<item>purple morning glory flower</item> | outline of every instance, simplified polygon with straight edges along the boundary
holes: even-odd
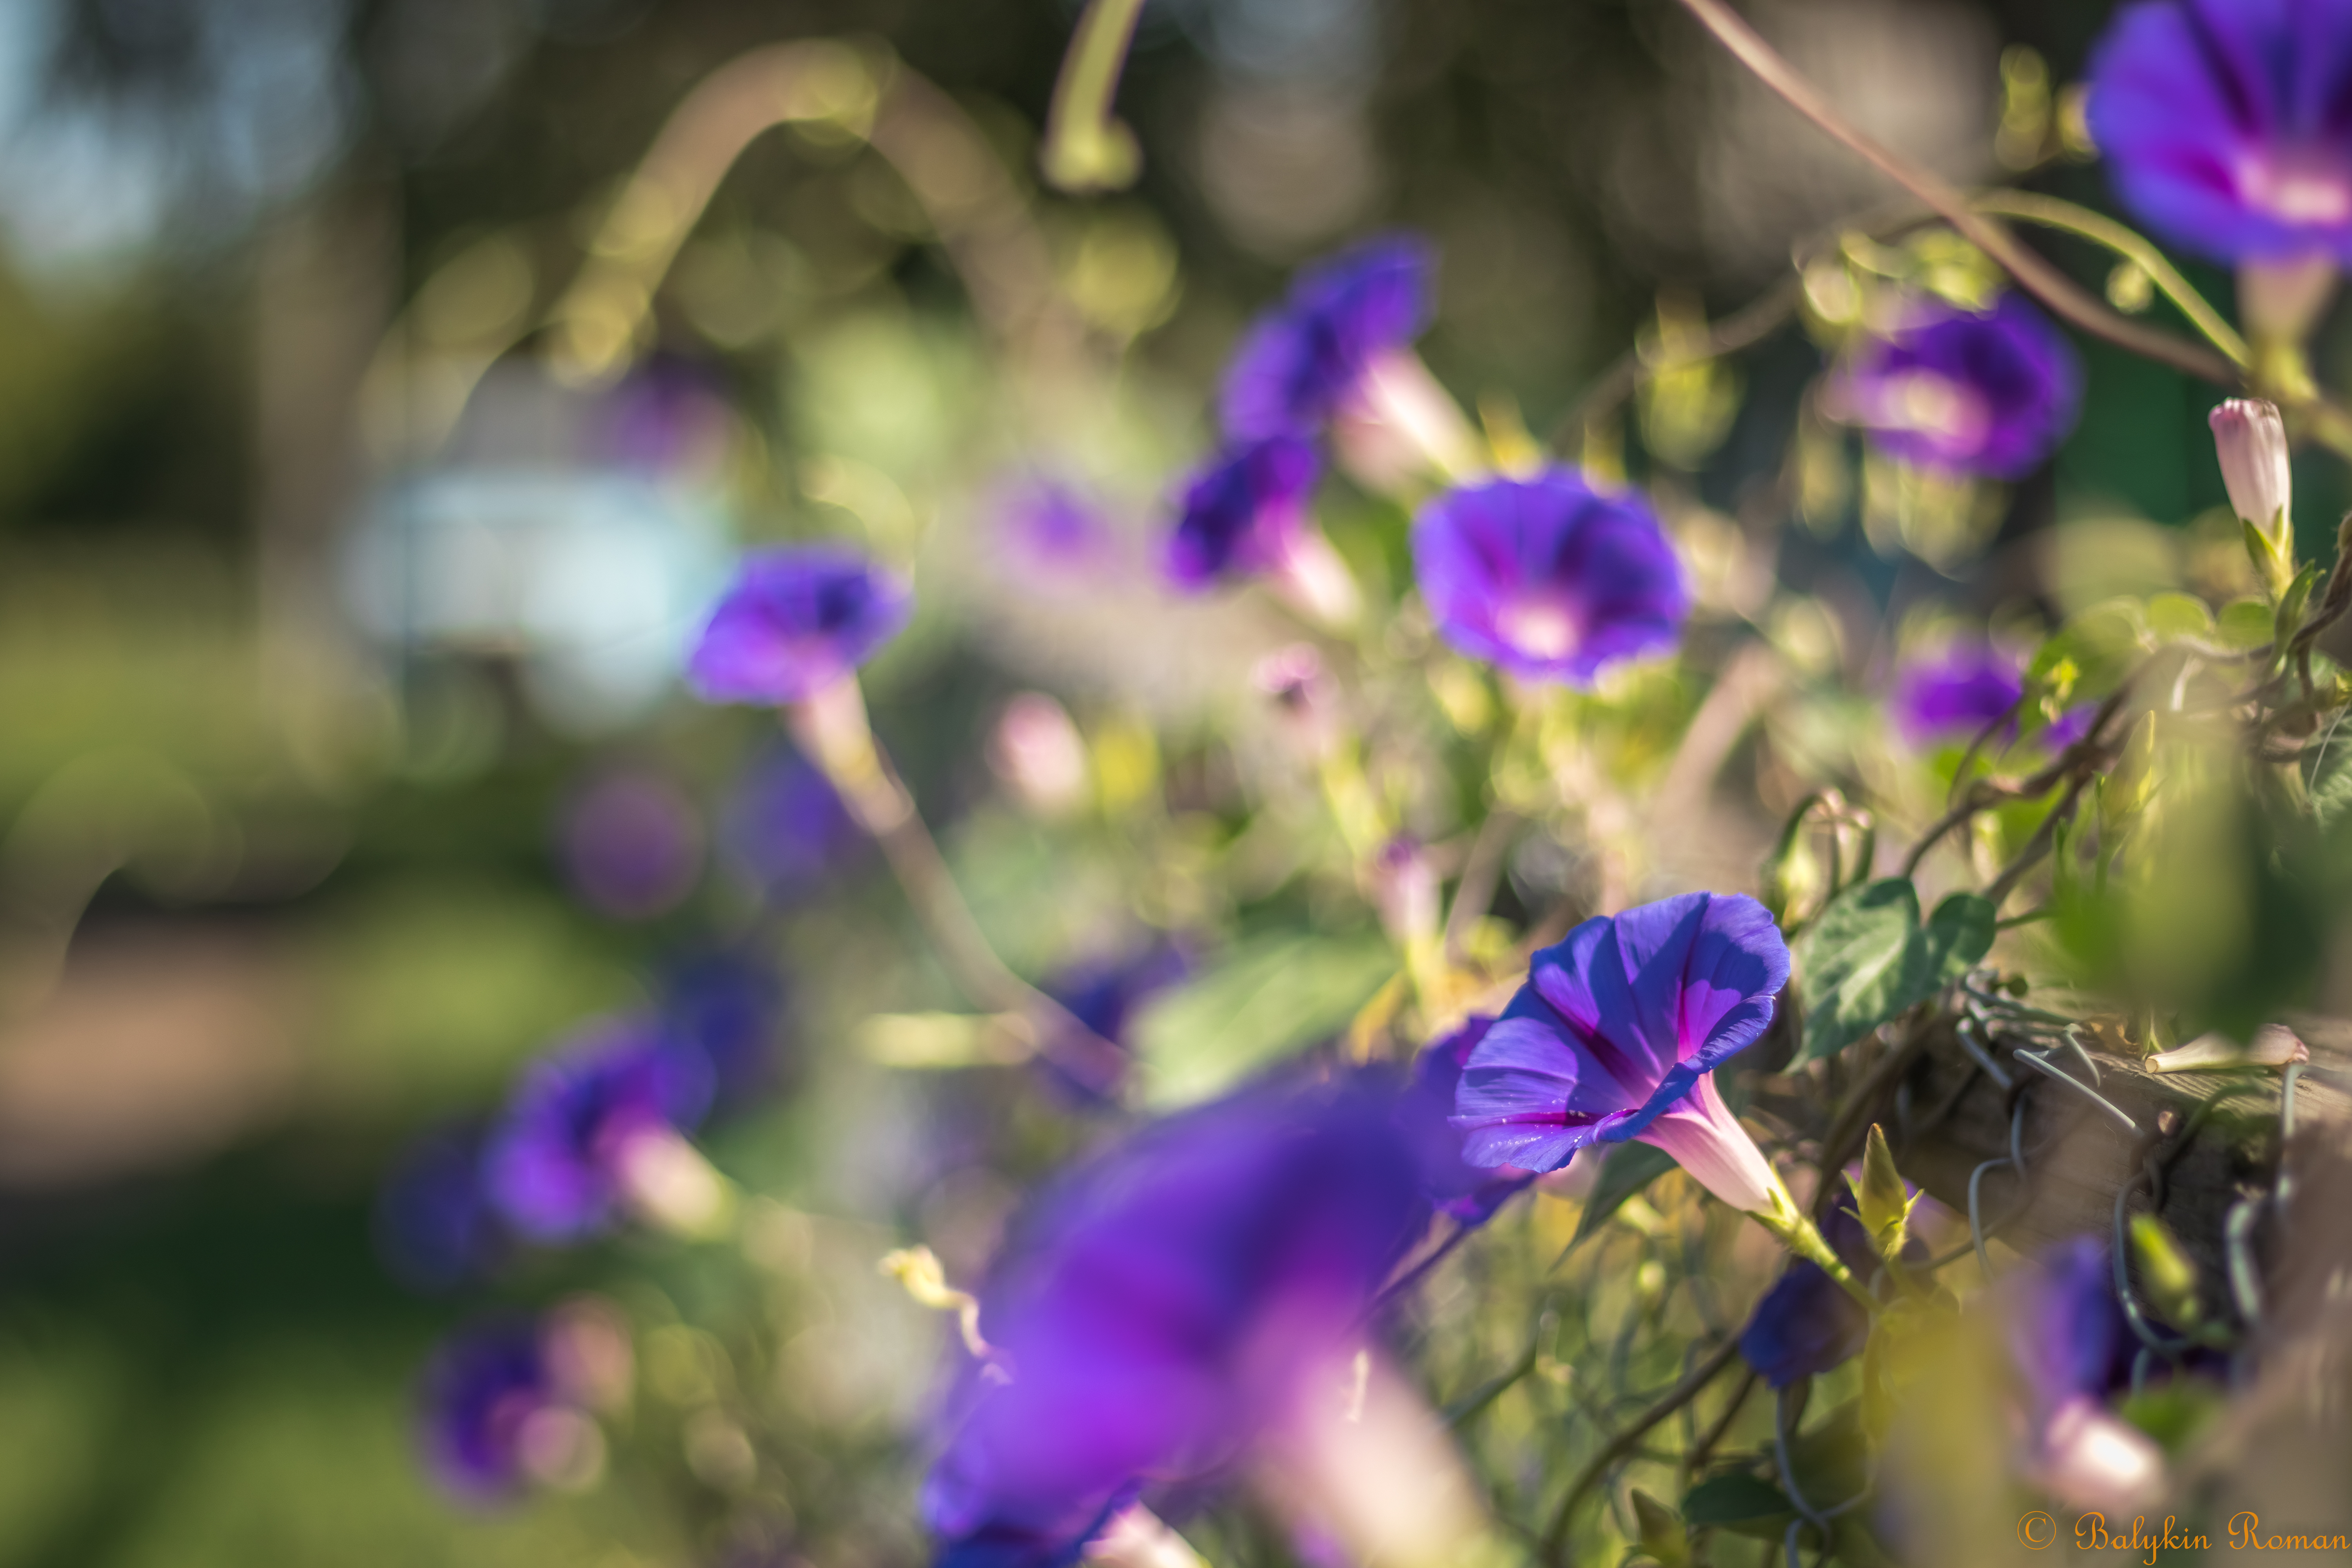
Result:
[[[950,1403],[947,1443],[921,1491],[922,1516],[942,1542],[942,1563],[1009,1568],[1067,1563],[1117,1510],[1154,1489],[1204,1482],[1229,1471],[1316,1396],[1342,1387],[1378,1289],[1428,1222],[1412,1151],[1393,1121],[1393,1100],[1360,1079],[1331,1085],[1264,1085],[1154,1124],[1054,1182],[1020,1215],[982,1294],[981,1331],[995,1359],[963,1377]]]
[[[1228,438],[1247,443],[1283,436],[1311,437],[1333,419],[1379,357],[1408,345],[1427,325],[1435,258],[1427,244],[1409,236],[1389,236],[1362,243],[1298,274],[1282,304],[1260,316],[1245,335],[1226,374],[1220,412]]]
[[[459,1332],[444,1343],[425,1372],[420,1427],[428,1468],[445,1488],[462,1500],[481,1503],[501,1500],[522,1489],[530,1475],[526,1458],[527,1435],[535,1416],[563,1407],[538,1325],[526,1321],[493,1321]]]
[[[862,555],[838,545],[784,546],[752,552],[744,559],[736,580],[712,614],[687,665],[689,682],[696,693],[708,701],[776,704],[801,701],[851,673],[903,628],[912,612],[911,592],[903,581]]]
[[[639,1024],[623,1023],[594,1030],[526,1070],[490,1138],[484,1159],[485,1188],[504,1219],[521,1234],[541,1242],[573,1243],[608,1227],[628,1197],[632,1158],[653,1142],[673,1140],[699,1123],[712,1096],[712,1065],[698,1050],[680,1047],[663,1034]]]
[[[404,1286],[427,1296],[449,1293],[481,1278],[496,1266],[507,1240],[481,1187],[481,1134],[468,1127],[440,1127],[420,1134],[397,1154],[379,1190],[373,1220],[378,1254],[389,1272]]]
[[[1464,1157],[1464,1133],[1451,1123],[1464,1068],[1496,1020],[1484,1015],[1475,1016],[1423,1049],[1414,1061],[1411,1080],[1400,1108],[1401,1120],[1421,1162],[1425,1188],[1437,1210],[1467,1226],[1483,1225],[1510,1198],[1532,1184],[1535,1174],[1508,1167],[1488,1168],[1469,1163]]]
[[[2220,262],[2289,261],[2315,252],[2352,262],[2352,15],[2343,0],[2158,0],[2121,9],[2094,53],[2090,72],[2089,124],[2127,207],[2177,245]]]
[[[2017,661],[1985,644],[1967,644],[1949,649],[1937,658],[1907,666],[1897,678],[1893,708],[1897,729],[1916,747],[1951,736],[1970,739],[1998,721],[2013,718],[2023,693],[2023,674]]]
[[[1574,473],[1554,468],[1531,479],[1496,479],[1445,492],[1424,507],[1412,531],[1412,546],[1418,583],[1445,641],[1466,656],[1492,662],[1524,679],[1586,685],[1610,662],[1673,646],[1689,605],[1681,566],[1654,516],[1636,496],[1602,496]]]
[[[2103,1238],[2088,1235],[2058,1245],[2002,1282],[2009,1345],[2027,1406],[2027,1437],[2019,1458],[2021,1469],[2038,1487],[2079,1510],[2142,1507],[2161,1492],[2164,1468],[2161,1452],[2149,1438],[2106,1410],[2105,1399],[2126,1383],[2132,1339],[2114,1283],[2112,1254]]]
[[[2074,425],[2083,377],[2075,353],[2057,330],[2020,294],[2007,293],[1983,315],[1925,299],[1915,303],[1904,323],[1886,335],[1868,340],[1832,380],[1830,403],[1839,417],[1865,430],[1874,445],[1898,460],[1938,473],[2015,479],[2034,469],[2062,444]]]
[[[806,896],[853,857],[866,839],[832,783],[796,747],[780,743],[754,761],[744,772],[724,810],[723,841],[733,862],[773,900],[786,903]]]
[[[1466,1131],[1463,1157],[1474,1165],[1547,1172],[1560,1168],[1583,1146],[1636,1139],[1664,1149],[1695,1179],[1735,1207],[1752,1212],[1775,1209],[1788,1201],[1777,1176],[1717,1093],[1712,1070],[1763,1035],[1790,972],[1789,952],[1769,911],[1749,897],[1697,892],[1585,921],[1559,943],[1535,954],[1528,981],[1467,1058],[1452,1123]]]
[[[2112,1255],[2105,1240],[2085,1235],[2055,1246],[2007,1281],[2011,1353],[2032,1398],[2047,1410],[2079,1397],[2101,1398],[2123,1385],[2128,1370],[2129,1329],[2114,1287]]]
[[[1169,546],[1167,566],[1171,577],[1181,588],[1202,589],[1220,580],[1277,571],[1285,565],[1306,527],[1306,508],[1320,474],[1320,461],[1312,447],[1297,439],[1279,436],[1222,453],[1189,482],[1182,497],[1180,519]]]
[[[1864,1310],[1821,1268],[1806,1258],[1795,1258],[1756,1307],[1740,1338],[1740,1354],[1776,1391],[1832,1369],[1862,1352],[1867,1341],[1870,1321]],[[1882,1262],[1856,1214],[1856,1202],[1850,1189],[1841,1193],[1822,1231],[1823,1238],[1856,1277],[1867,1284]],[[1907,1261],[1925,1261],[1928,1252],[1918,1236],[1908,1237],[1902,1253]]]

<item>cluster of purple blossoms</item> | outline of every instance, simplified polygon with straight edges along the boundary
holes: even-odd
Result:
[[[1225,446],[1186,486],[1168,557],[1169,574],[1181,587],[1201,588],[1223,579],[1285,573],[1314,537],[1306,523],[1307,503],[1321,475],[1319,441],[1426,325],[1434,259],[1424,243],[1406,237],[1389,237],[1363,243],[1300,273],[1283,303],[1263,315],[1248,331],[1229,368],[1220,405]]]
[[[705,701],[775,705],[799,702],[816,696],[854,672],[904,627],[912,611],[912,594],[906,584],[853,550],[813,543],[756,552],[743,561],[735,582],[713,611],[688,664],[688,683]]]
[[[1473,1165],[1543,1173],[1562,1168],[1580,1148],[1635,1139],[1664,1149],[1698,1183],[1742,1212],[1775,1213],[1789,1207],[1785,1188],[1714,1086],[1713,1069],[1763,1036],[1790,971],[1789,952],[1769,913],[1751,898],[1699,892],[1587,921],[1559,943],[1535,954],[1528,981],[1470,1052],[1463,1067],[1453,1124],[1466,1133],[1463,1157]]]
[[[1263,1085],[1152,1125],[1055,1181],[1023,1211],[981,1294],[980,1329],[992,1356],[969,1368],[948,1400],[943,1448],[921,1492],[922,1517],[940,1540],[942,1563],[1007,1568],[1067,1563],[1127,1506],[1233,1477],[1285,1426],[1307,1418],[1318,1401],[1341,1401],[1381,1285],[1425,1227],[1429,1215],[1412,1148],[1395,1122],[1393,1098],[1365,1079],[1321,1085]]]
[[[1679,562],[1653,513],[1635,496],[1601,494],[1577,474],[1551,469],[1529,479],[1497,479],[1445,492],[1424,507],[1411,535],[1417,581],[1443,637],[1459,652],[1496,664],[1521,679],[1589,685],[1606,664],[1674,646],[1690,604]]]
[[[2041,312],[2017,293],[2004,293],[1990,311],[1979,313],[1926,299],[1915,302],[1895,330],[1865,340],[1828,383],[1827,405],[1838,417],[1864,430],[1877,447],[1903,462],[1937,474],[2016,479],[2036,468],[2063,443],[2074,427],[2081,393],[2082,370],[2071,346]]]

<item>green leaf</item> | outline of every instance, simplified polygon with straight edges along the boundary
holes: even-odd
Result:
[[[2223,606],[2218,617],[2217,629],[2220,641],[2226,647],[2242,652],[2271,642],[2273,638],[2274,613],[2271,605],[2261,598],[2248,597],[2236,600]]]
[[[1240,948],[1191,984],[1157,997],[1136,1022],[1135,1036],[1149,1101],[1157,1110],[1204,1100],[1307,1045],[1337,1034],[1397,968],[1393,952],[1383,939],[1369,935],[1362,938],[1286,937],[1259,941]]]
[[[2137,600],[2119,598],[2091,606],[2073,616],[2045,642],[2028,668],[2028,708],[2045,708],[2051,715],[2112,692],[2156,643],[2149,631],[2146,608]]]
[[[1625,1203],[1641,1193],[1660,1175],[1676,1167],[1672,1156],[1650,1144],[1629,1141],[1610,1148],[1592,1192],[1585,1206],[1570,1245],[1573,1248],[1603,1226]]]
[[[1991,903],[1972,893],[1952,893],[1922,926],[1916,889],[1907,879],[1891,877],[1849,891],[1829,905],[1799,939],[1794,954],[1806,1020],[1803,1046],[1791,1066],[1834,1053],[1932,995],[1983,958],[1994,938],[1996,913]]]
[[[2210,639],[2215,630],[2214,617],[2203,601],[2187,594],[2169,592],[2153,595],[2147,603],[2147,618],[2150,632],[2161,641],[2183,637]]]
[[[1688,1529],[1718,1528],[1776,1538],[1795,1511],[1792,1502],[1779,1488],[1748,1471],[1730,1471],[1708,1478],[1693,1488],[1684,1498],[1681,1512]]]

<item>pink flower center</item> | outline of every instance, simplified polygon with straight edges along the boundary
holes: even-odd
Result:
[[[1507,602],[1496,615],[1496,631],[1502,640],[1519,652],[1539,659],[1553,660],[1565,658],[1575,649],[1580,639],[1580,627],[1570,610],[1556,600],[1524,598]]]
[[[2336,160],[2305,149],[2252,153],[2241,160],[2235,172],[2240,197],[2254,209],[2290,224],[2319,226],[2338,225],[2352,219],[2352,181]]]
[[[1915,432],[1957,447],[1974,447],[1983,441],[1990,420],[1984,399],[1969,387],[1944,375],[1926,370],[1914,370],[1887,378],[1873,408],[1874,422],[1882,428]]]

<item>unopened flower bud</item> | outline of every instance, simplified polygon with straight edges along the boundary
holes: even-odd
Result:
[[[2275,597],[2292,579],[2294,556],[2291,515],[2291,475],[2288,447],[2283,421],[2275,405],[2260,399],[2231,399],[2221,404],[2209,417],[2224,480],[2233,510],[2247,529],[2247,544],[2259,574]]]
[[[1047,817],[1066,816],[1085,802],[1090,780],[1085,743],[1065,707],[1050,696],[1030,691],[1014,697],[1007,705],[992,734],[989,749],[989,763],[1026,809]]]
[[[1855,1192],[1858,1217],[1881,1257],[1894,1258],[1903,1248],[1908,1219],[1916,1196],[1907,1192],[1880,1125],[1874,1123],[1869,1130],[1861,1175],[1852,1183]]]

